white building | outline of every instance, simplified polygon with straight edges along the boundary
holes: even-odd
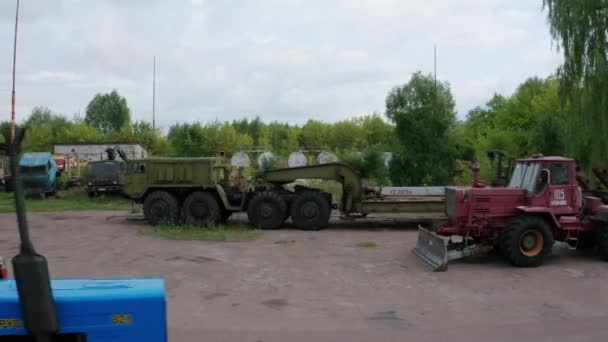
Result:
[[[146,158],[148,155],[147,151],[139,144],[127,143],[69,143],[65,144],[56,144],[54,147],[54,154],[77,154],[79,159],[91,161],[107,159],[106,149],[118,147],[124,151],[129,159],[133,159]],[[119,154],[116,159],[120,159]]]

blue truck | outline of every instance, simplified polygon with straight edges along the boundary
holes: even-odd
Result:
[[[37,152],[33,153],[24,153],[19,162],[19,168],[21,175],[22,182],[26,195],[39,195],[43,197],[50,194],[55,194],[57,187],[57,178],[60,174],[56,163],[53,158],[51,153],[45,152]]]

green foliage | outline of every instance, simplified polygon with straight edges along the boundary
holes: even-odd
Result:
[[[329,124],[325,123],[315,120],[308,120],[306,124],[302,128],[298,139],[300,147],[307,149],[316,149],[328,147],[328,143],[327,139],[331,128]]]
[[[450,179],[454,156],[448,140],[449,132],[455,125],[455,104],[448,84],[444,82],[437,82],[436,87],[433,76],[415,72],[407,84],[394,88],[389,94],[386,100],[386,116],[396,124],[396,132],[400,145],[392,160],[390,171],[393,184],[398,185],[441,184],[447,184]]]
[[[171,127],[168,135],[168,139],[175,149],[175,153],[180,156],[207,156],[216,155],[223,150],[226,154],[230,155],[241,149],[251,148],[253,145],[253,139],[249,136],[238,132],[233,126],[226,122],[222,123],[218,121],[206,124],[202,124],[198,122],[191,124],[177,124]]]
[[[569,142],[567,149],[570,153],[581,156],[588,169],[590,161],[600,165],[608,164],[608,141],[602,138],[608,134],[608,3],[604,0],[571,1],[567,0],[544,0],[543,4],[547,14],[550,31],[559,48],[563,51],[564,59],[564,64],[559,68],[557,73],[560,79],[562,103],[566,106],[570,106],[572,111],[566,118],[566,125],[570,127],[567,133]],[[591,144],[589,137],[595,138]]]
[[[338,154],[341,161],[359,172],[363,178],[372,180],[378,184],[383,185],[387,184],[388,177],[387,170],[384,164],[383,151],[379,144],[364,148],[360,153],[358,150],[345,150]]]
[[[110,94],[97,94],[89,104],[86,109],[86,113],[85,122],[92,127],[98,130],[103,134],[115,132],[119,132],[123,126],[127,125],[130,121],[130,111],[128,107],[126,99],[113,90]]]

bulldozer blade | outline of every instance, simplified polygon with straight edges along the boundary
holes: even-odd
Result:
[[[448,258],[448,251],[444,240],[434,233],[424,228],[419,227],[419,231],[418,240],[416,246],[413,250],[413,253],[423,260],[426,263],[432,267],[435,272],[447,270]]]

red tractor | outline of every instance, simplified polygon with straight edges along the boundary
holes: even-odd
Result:
[[[506,187],[487,187],[477,179],[478,168],[473,168],[475,181],[472,187],[446,187],[445,210],[447,221],[440,225],[435,232],[420,228],[418,241],[414,253],[432,266],[435,271],[446,270],[448,261],[467,256],[479,255],[494,249],[509,260],[512,265],[523,267],[532,267],[541,265],[544,259],[551,251],[555,241],[566,242],[571,248],[584,249],[598,248],[603,258],[608,259],[608,206],[603,204],[598,197],[584,196],[576,181],[576,166],[574,160],[561,157],[544,157],[540,155],[516,160],[511,177]],[[447,242],[441,237],[450,237]]]

